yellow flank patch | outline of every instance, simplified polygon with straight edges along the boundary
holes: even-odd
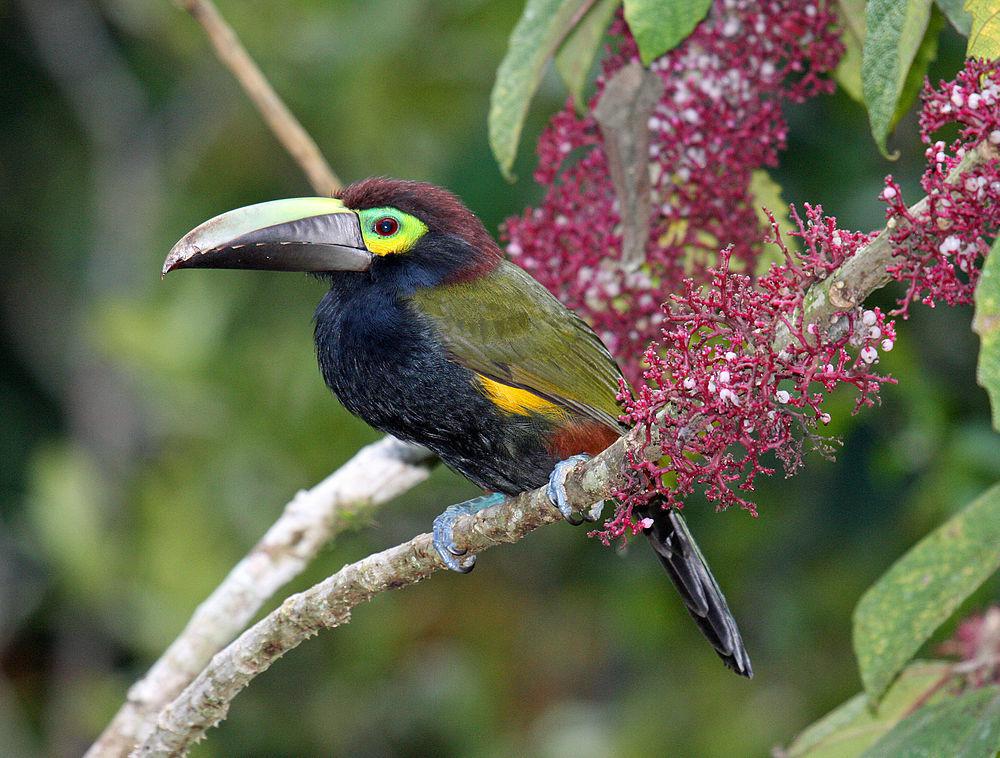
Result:
[[[564,415],[564,411],[556,405],[526,390],[496,382],[482,375],[475,374],[487,398],[502,410],[508,413],[520,415],[527,415],[534,413],[551,416],[559,416]]]

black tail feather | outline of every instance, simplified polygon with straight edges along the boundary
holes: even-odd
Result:
[[[673,509],[664,510],[654,503],[647,514],[653,523],[645,532],[654,550],[681,596],[691,615],[727,667],[748,678],[753,676],[751,663],[735,620],[723,594],[680,513]]]

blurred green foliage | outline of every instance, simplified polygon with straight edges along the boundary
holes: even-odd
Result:
[[[865,690],[873,702],[877,702],[910,658],[969,595],[1000,568],[1000,485],[994,485],[911,549],[864,593],[854,613],[854,645]]]
[[[270,198],[310,194],[302,176],[210,53],[197,25],[166,0],[27,0],[0,3],[2,175],[0,310],[0,755],[78,755],[104,726],[133,682],[181,629],[194,608],[270,524],[292,493],[322,477],[376,435],[330,398],[315,368],[309,319],[322,287],[305,276],[218,272],[159,282],[159,264],[172,243],[193,225],[222,210]],[[837,396],[829,409],[844,446],[835,464],[813,457],[803,475],[759,483],[760,518],[710,512],[703,502],[690,502],[689,517],[743,626],[758,676],[748,683],[727,672],[711,654],[649,555],[605,549],[578,530],[554,527],[484,556],[472,576],[443,575],[357,610],[350,625],[304,644],[254,683],[195,755],[758,755],[783,742],[861,688],[850,645],[850,614],[861,593],[906,549],[1000,477],[1000,449],[976,375],[970,309],[916,309],[883,364],[901,383],[885,390],[883,406],[852,417],[850,394]],[[536,198],[529,145],[566,92],[549,70],[527,121],[515,186],[504,183],[489,153],[485,121],[494,74],[522,6],[518,0],[429,2],[298,0],[282,3],[225,1],[219,7],[344,179],[387,173],[451,186],[492,227]],[[916,198],[922,153],[912,113],[901,121],[891,142],[903,157],[890,167],[873,146],[862,108],[843,93],[789,109],[790,145],[775,176],[787,200],[820,202],[848,227],[873,228],[883,223],[876,195],[888,170]],[[290,590],[306,586],[351,560],[424,531],[443,506],[474,494],[472,486],[443,469],[426,484],[382,510],[376,523],[342,536]],[[948,30],[930,76],[949,77],[960,65],[965,41]],[[962,606],[979,608],[999,591],[996,577]]]

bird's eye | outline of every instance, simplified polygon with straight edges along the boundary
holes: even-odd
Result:
[[[384,217],[377,220],[374,225],[374,231],[379,235],[385,237],[389,237],[395,234],[399,229],[399,224],[398,220],[392,217]]]

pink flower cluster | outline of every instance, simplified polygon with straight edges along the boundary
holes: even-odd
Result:
[[[721,509],[736,505],[757,513],[747,496],[759,474],[794,473],[808,448],[831,453],[831,441],[820,434],[831,418],[822,406],[825,395],[844,383],[858,390],[855,410],[877,402],[879,389],[889,379],[876,373],[879,356],[895,345],[894,324],[880,310],[845,306],[835,319],[814,323],[808,315],[807,291],[870,242],[874,235],[841,230],[819,207],[805,206],[804,220],[792,209],[802,252],[788,250],[772,217],[769,227],[759,222],[750,183],[754,170],[775,164],[787,136],[781,106],[833,88],[823,76],[835,66],[842,51],[832,13],[826,4],[785,0],[716,0],[708,17],[682,45],[651,64],[666,89],[649,120],[649,166],[653,201],[644,261],[637,270],[622,263],[622,223],[599,127],[593,116],[577,117],[570,104],[555,117],[539,141],[536,180],[547,188],[542,204],[506,221],[504,232],[509,254],[568,305],[585,315],[623,364],[636,393],[622,385],[623,420],[644,430],[647,452],[629,454],[630,485],[616,495],[620,507],[597,535],[606,541],[641,530],[632,509],[655,498],[676,508],[697,488]],[[956,184],[945,179],[978,144],[1000,145],[1000,72],[995,62],[971,61],[954,82],[925,88],[921,123],[929,165],[921,183],[929,200],[908,210],[898,185],[888,177],[883,193],[895,262],[890,273],[909,285],[898,312],[905,314],[912,301],[969,303],[988,242],[1000,225],[1000,168],[996,159],[964,174]],[[611,29],[619,48],[607,58],[591,109],[600,101],[606,81],[638,56],[634,41],[620,16]],[[759,278],[752,275],[765,244],[776,244],[785,261]],[[951,145],[932,141],[932,132],[957,121],[960,135]]]
[[[548,188],[542,204],[506,221],[503,232],[509,254],[569,306],[585,314],[633,379],[645,346],[659,334],[661,293],[679,290],[685,277],[705,282],[722,246],[730,245],[732,267],[752,271],[766,230],[758,219],[750,186],[752,171],[775,164],[788,132],[781,105],[833,89],[832,83],[820,76],[834,68],[842,51],[831,11],[821,3],[786,0],[716,0],[709,16],[682,45],[651,64],[666,88],[649,121],[653,207],[644,266],[633,272],[621,266],[622,232],[615,192],[609,173],[600,129],[592,116],[577,117],[570,103],[553,120],[539,141],[536,180]],[[639,59],[636,45],[620,17],[611,28],[619,49],[606,59],[592,107],[600,98],[606,80],[627,63]]]
[[[800,465],[806,444],[827,451],[830,445],[816,431],[831,418],[821,409],[824,396],[841,384],[853,385],[858,391],[856,409],[877,402],[880,385],[890,380],[874,372],[880,353],[893,349],[895,328],[878,309],[844,308],[832,322],[816,323],[808,318],[807,292],[872,240],[874,235],[839,230],[834,219],[807,204],[804,222],[792,209],[804,247],[800,254],[788,252],[772,219],[772,242],[778,245],[786,262],[757,280],[731,270],[728,248],[707,285],[688,280],[682,295],[672,295],[665,305],[661,341],[650,344],[645,354],[645,384],[632,396],[622,387],[625,420],[644,429],[655,454],[641,458],[633,452],[628,461],[632,483],[616,495],[621,506],[599,535],[605,540],[640,530],[631,509],[657,495],[675,507],[698,486],[721,509],[737,504],[755,514],[755,506],[740,493],[753,491],[756,475],[775,472],[761,457],[772,453],[789,475]],[[1000,160],[994,157],[948,181],[947,176],[971,150],[994,149],[1000,142],[1000,74],[997,64],[971,60],[956,80],[925,91],[922,121],[929,165],[922,182],[929,199],[907,210],[897,184],[888,178],[883,193],[895,262],[892,273],[910,283],[898,310],[903,314],[916,296],[930,305],[939,300],[950,304],[970,302],[983,257],[1000,226]],[[950,119],[960,122],[960,137],[949,147],[932,141],[932,133]]]
[[[941,83],[936,90],[925,84],[920,122],[928,164],[921,181],[928,202],[914,211],[907,209],[898,185],[888,176],[882,196],[888,206],[886,214],[894,245],[907,253],[889,270],[896,279],[906,282],[908,287],[899,310],[904,316],[915,299],[933,307],[937,300],[950,305],[970,303],[984,258],[989,249],[989,240],[1000,226],[1000,165],[994,160],[964,173],[961,182],[949,183],[947,178],[971,149],[983,143],[996,147],[1000,146],[1000,66],[997,61],[971,60],[953,82]],[[934,132],[953,122],[959,126],[959,137],[949,145],[940,140],[932,142]]]
[[[806,221],[796,218],[805,249],[799,255],[789,252],[772,220],[773,242],[780,247],[786,262],[758,280],[731,270],[731,253],[726,248],[706,287],[687,280],[682,294],[672,295],[665,305],[661,340],[646,349],[644,383],[633,396],[622,388],[626,422],[643,427],[654,454],[643,457],[630,451],[627,460],[632,482],[616,496],[620,508],[599,534],[604,541],[640,530],[631,510],[657,492],[667,505],[679,506],[698,485],[720,509],[738,504],[756,515],[755,505],[738,493],[753,491],[756,475],[775,473],[763,458],[773,452],[788,476],[800,466],[805,445],[830,453],[829,443],[815,431],[832,420],[821,406],[826,393],[845,383],[858,389],[857,407],[876,403],[881,382],[892,381],[874,372],[880,351],[892,350],[895,339],[894,326],[879,309],[851,308],[830,327],[822,328],[801,318],[806,291],[871,239],[869,235],[839,231],[833,218],[823,217],[821,209],[807,206]]]
[[[939,646],[939,652],[959,657],[962,662],[955,667],[956,672],[965,674],[967,683],[974,687],[1000,683],[1000,606],[992,605],[983,614],[972,614],[961,622],[951,638]]]

